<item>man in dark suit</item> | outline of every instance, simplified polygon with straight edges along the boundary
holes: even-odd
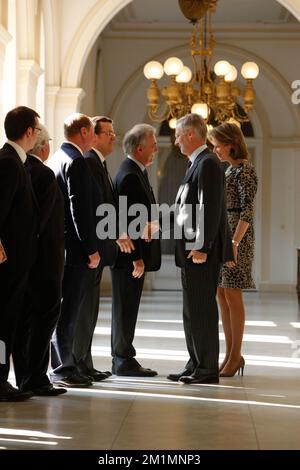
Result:
[[[224,185],[224,173],[219,160],[216,155],[210,152],[206,145],[207,128],[204,120],[196,114],[188,114],[176,122],[176,143],[180,148],[181,152],[189,158],[189,167],[179,189],[176,200],[176,220],[180,230],[180,237],[177,236],[175,257],[177,266],[181,267],[183,294],[183,318],[186,343],[190,358],[183,371],[178,374],[169,374],[168,379],[175,381],[179,380],[187,384],[200,383],[219,383],[218,363],[219,347],[218,324],[218,310],[216,300],[216,292],[221,264],[224,260],[233,259],[231,245],[231,239],[228,229],[226,210],[226,199]],[[231,250],[228,259],[228,245]]]
[[[86,298],[87,302],[84,308],[85,314],[79,319],[77,329],[86,332],[83,334],[75,336],[77,340],[74,345],[74,354],[77,359],[81,372],[92,377],[94,381],[100,381],[108,377],[112,373],[97,371],[94,367],[91,352],[92,340],[98,317],[100,296],[100,286],[103,270],[105,266],[113,266],[116,260],[118,249],[118,243],[122,251],[130,253],[133,248],[132,242],[126,238],[120,240],[116,240],[116,235],[111,238],[100,238],[98,241],[99,250],[101,257],[101,261],[98,267],[94,271],[95,275],[94,282],[91,286],[90,292]],[[95,205],[94,210],[96,215],[97,207],[101,204],[108,204],[118,212],[118,197],[107,169],[106,163],[106,159],[113,151],[115,140],[115,134],[112,120],[104,116],[97,116],[92,119],[95,134],[93,148],[84,154],[87,163],[91,172],[94,183],[94,197]]]
[[[39,396],[56,396],[66,392],[66,389],[53,387],[47,375],[49,360],[50,341],[60,313],[61,290],[64,262],[64,200],[53,171],[44,164],[49,155],[50,148],[49,144],[50,136],[44,125],[40,124],[41,131],[34,147],[28,155],[25,165],[29,170],[33,187],[39,206],[39,233],[37,257],[35,262],[30,271],[21,320],[18,326],[13,357],[17,384],[23,390],[29,390]]]
[[[85,115],[78,113],[74,113],[67,118],[64,123],[64,132],[66,140],[61,147],[49,160],[47,164],[54,172],[58,183],[64,197],[65,215],[65,265],[62,289],[62,297],[61,312],[57,326],[54,333],[51,345],[51,360],[53,371],[50,378],[54,384],[70,387],[85,387],[92,384],[91,378],[81,374],[74,353],[74,346],[76,339],[76,334],[85,334],[77,329],[79,318],[86,313],[82,309],[86,296],[94,279],[94,271],[98,266],[100,259],[98,250],[95,226],[95,218],[92,189],[92,181],[89,169],[82,154],[92,147],[94,136],[94,130],[90,119]]]
[[[0,284],[1,288],[0,303],[0,343],[5,346],[5,361],[0,359],[0,401],[21,401],[28,398],[33,394],[19,391],[8,382],[9,362],[13,347],[15,336],[15,331],[20,318],[29,269],[34,261],[37,241],[37,209],[35,202],[29,174],[25,168],[26,154],[35,144],[39,130],[39,116],[34,110],[22,106],[12,110],[7,114],[4,124],[6,135],[8,139],[6,143],[0,151],[0,238],[2,246],[0,260]]]
[[[144,280],[144,272],[159,270],[161,261],[160,241],[156,239],[148,243],[140,237],[144,227],[140,227],[139,234],[128,233],[133,217],[128,216],[128,225],[126,229],[128,234],[134,241],[135,250],[131,254],[119,253],[115,266],[111,269],[113,294],[112,313],[112,351],[113,361],[112,370],[116,375],[127,376],[142,376],[149,377],[157,375],[156,371],[142,367],[135,358],[136,352],[133,343],[135,329]],[[142,204],[146,214],[146,222],[151,220],[151,209],[156,203],[148,178],[146,168],[152,164],[157,150],[157,145],[154,128],[146,124],[138,124],[126,133],[123,142],[123,149],[127,156],[120,166],[114,181],[118,195],[127,197],[128,214],[130,208],[135,204]]]

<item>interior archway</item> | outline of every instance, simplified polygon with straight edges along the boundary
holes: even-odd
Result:
[[[70,46],[62,73],[62,87],[80,87],[82,72],[89,53],[96,39],[102,32],[108,23],[125,7],[134,0],[110,0],[103,2],[101,6],[95,5],[84,19],[78,29],[74,40]],[[300,23],[300,4],[298,0],[273,0],[284,6]]]

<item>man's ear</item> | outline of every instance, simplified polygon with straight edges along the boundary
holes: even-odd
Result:
[[[86,137],[87,133],[87,129],[85,127],[81,127],[80,132],[82,136],[82,137]]]
[[[27,138],[32,136],[33,132],[34,132],[34,128],[32,127],[28,127],[25,133],[25,134]]]
[[[193,137],[194,135],[194,130],[191,128],[189,129],[187,134],[189,138]]]

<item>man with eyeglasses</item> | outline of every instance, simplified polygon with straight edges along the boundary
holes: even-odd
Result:
[[[7,141],[0,151],[0,236],[1,244],[0,269],[0,284],[1,288],[0,305],[0,343],[5,346],[5,362],[1,357],[0,370],[0,402],[24,401],[33,395],[28,392],[22,392],[12,386],[8,381],[10,358],[14,344],[16,328],[20,319],[24,295],[26,289],[29,269],[34,261],[37,242],[37,206],[29,174],[24,165],[26,158],[26,154],[35,144],[38,135],[36,130],[39,126],[39,116],[37,112],[25,106],[20,106],[10,111],[6,116],[4,124]]]
[[[73,387],[89,387],[92,383],[92,377],[84,375],[80,372],[79,365],[74,354],[74,346],[86,332],[78,330],[77,326],[85,312],[83,308],[87,293],[93,283],[95,270],[98,266],[100,261],[95,226],[95,218],[91,176],[83,154],[93,146],[94,129],[89,117],[80,113],[73,113],[64,120],[64,134],[66,140],[55,154],[50,157],[47,164],[54,172],[59,185],[64,197],[65,213],[65,246],[66,250],[64,274],[62,286],[62,296],[61,311],[57,326],[51,342],[51,363],[53,370],[50,375],[53,383],[60,386]]]
[[[94,368],[91,352],[92,340],[98,317],[100,297],[100,286],[103,270],[105,266],[112,266],[116,260],[117,252],[117,242],[122,251],[130,252],[133,248],[132,242],[126,237],[122,240],[117,240],[113,236],[104,240],[100,239],[98,241],[99,250],[101,257],[101,262],[94,272],[95,274],[93,282],[89,287],[89,291],[86,296],[86,303],[84,307],[85,315],[81,317],[77,327],[78,331],[85,331],[84,335],[80,334],[76,335],[78,339],[74,346],[74,354],[77,359],[81,372],[93,378],[93,381],[99,381],[103,380],[109,376],[110,372],[102,372]],[[116,138],[113,128],[113,122],[109,117],[101,116],[97,116],[91,119],[93,124],[95,135],[92,149],[86,152],[84,156],[92,175],[94,198],[94,214],[100,204],[110,204],[117,212],[118,204],[118,198],[106,165],[106,159],[113,151]]]

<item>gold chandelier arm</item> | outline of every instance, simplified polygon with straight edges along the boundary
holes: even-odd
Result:
[[[193,74],[191,82],[192,86],[193,85],[196,83],[197,79],[197,62],[195,58],[195,55],[197,55],[197,34],[198,22],[193,24],[193,29],[190,41],[191,55],[193,66]]]
[[[207,48],[207,55],[208,59],[207,64],[207,69],[206,78],[208,82],[212,82],[211,73],[212,64],[213,52],[215,45],[215,39],[212,28],[212,9],[210,9],[208,13],[208,34],[209,36]]]
[[[166,105],[164,108],[163,112],[160,114],[156,113],[158,112],[158,106],[155,110],[153,106],[149,105],[148,106],[148,114],[150,118],[153,122],[157,122],[160,123],[169,118],[170,112],[169,108]]]
[[[243,109],[244,115],[243,115],[239,112],[239,108],[236,102],[234,109],[233,108],[233,113],[232,118],[242,123],[250,121],[248,112],[246,110],[242,105],[241,108]]]

